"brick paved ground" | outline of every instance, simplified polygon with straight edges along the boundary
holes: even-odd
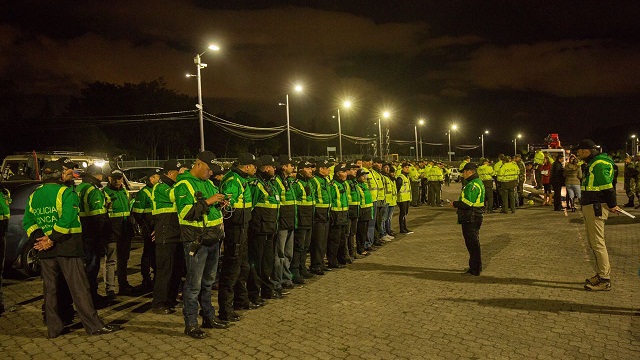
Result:
[[[468,258],[453,208],[411,208],[409,226],[416,234],[399,237],[369,257],[358,261],[346,269],[334,271],[295,290],[283,300],[272,300],[263,308],[242,313],[243,319],[229,330],[208,331],[212,337],[201,341],[183,336],[183,321],[179,312],[166,317],[150,313],[150,296],[130,297],[100,313],[107,321],[122,324],[125,330],[100,337],[90,337],[78,326],[69,334],[53,340],[46,339],[46,330],[40,319],[41,280],[7,280],[5,297],[11,310],[0,319],[0,359],[129,359],[220,358],[265,359],[271,358],[366,359],[420,358],[437,359],[485,359],[489,358],[556,359],[585,358],[640,359],[640,280],[637,274],[640,256],[640,234],[638,222],[617,215],[607,223],[607,238],[613,269],[612,292],[592,293],[584,291],[581,283],[594,272],[579,213],[565,215],[537,205],[520,210],[515,214],[487,214],[481,232],[484,271],[481,277],[461,276]],[[445,189],[445,198],[457,198],[459,184]],[[131,278],[132,284],[140,284],[140,276]],[[132,258],[139,259],[139,248]]]

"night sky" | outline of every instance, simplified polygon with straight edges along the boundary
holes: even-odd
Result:
[[[271,123],[285,124],[285,111],[277,105],[290,92],[292,125],[307,131],[337,132],[337,125],[331,117],[343,99],[350,98],[355,108],[343,113],[343,132],[354,135],[368,135],[382,110],[391,110],[390,130],[392,139],[413,140],[413,126],[420,117],[428,119],[423,131],[425,141],[446,142],[445,131],[454,122],[461,129],[454,136],[456,144],[479,144],[478,136],[485,130],[491,131],[486,140],[507,148],[510,140],[519,132],[527,143],[541,143],[547,133],[559,133],[564,143],[574,143],[587,135],[621,149],[630,134],[640,132],[640,7],[637,1],[463,1],[456,0],[388,1],[202,1],[171,0],[135,1],[3,1],[0,7],[0,80],[14,82],[20,93],[37,98],[63,99],[76,95],[87,82],[135,83],[163,78],[171,89],[196,97],[196,79],[184,76],[195,71],[193,57],[214,42],[222,51],[205,53],[202,58],[208,65],[202,74],[205,110],[219,114],[248,111]],[[322,129],[309,129],[312,118],[328,121]],[[292,85],[298,83],[306,88],[303,94],[293,94]]]

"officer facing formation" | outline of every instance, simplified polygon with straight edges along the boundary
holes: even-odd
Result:
[[[132,215],[136,222],[139,226],[143,240],[143,251],[141,259],[141,274],[143,279],[142,286],[145,290],[153,290],[153,282],[151,276],[151,271],[155,272],[156,267],[155,262],[155,245],[153,241],[154,225],[152,210],[152,193],[153,187],[159,182],[161,169],[153,169],[146,177],[145,182],[145,186],[137,192],[132,208]]]

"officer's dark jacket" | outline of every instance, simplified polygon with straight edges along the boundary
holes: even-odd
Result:
[[[296,212],[295,192],[292,184],[296,181],[290,177],[286,177],[280,170],[276,175],[273,181],[277,185],[276,190],[279,194],[280,200],[280,206],[278,218],[278,230],[292,230],[295,228]]]
[[[152,211],[154,219],[154,227],[156,243],[163,244],[182,242],[181,236],[181,232],[175,204],[175,200],[172,189],[175,184],[175,181],[163,174],[160,177],[160,182],[155,185],[152,194],[152,200],[154,207]]]
[[[258,172],[256,179],[248,183],[252,193],[253,207],[249,223],[249,228],[254,232],[258,234],[274,234],[278,229],[278,218],[279,204],[277,187],[273,185],[275,180],[266,173]]]

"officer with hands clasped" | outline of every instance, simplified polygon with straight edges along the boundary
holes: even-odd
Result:
[[[462,227],[462,231],[466,246],[470,255],[469,262],[469,268],[463,274],[470,275],[479,276],[482,270],[481,253],[479,239],[479,231],[482,224],[485,195],[485,188],[482,181],[477,174],[477,166],[472,163],[466,163],[462,169],[462,173],[465,180],[465,185],[461,193],[459,200],[453,202],[452,206],[457,208],[458,222]]]

